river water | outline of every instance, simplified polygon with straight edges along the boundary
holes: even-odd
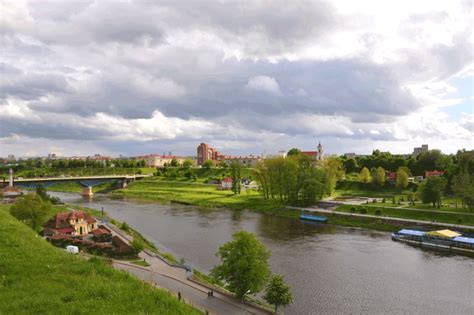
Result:
[[[187,264],[202,271],[208,271],[219,262],[215,254],[220,245],[230,240],[233,233],[243,229],[254,233],[271,251],[270,265],[273,272],[283,275],[292,288],[295,303],[285,309],[285,314],[474,314],[474,259],[462,256],[442,254],[391,241],[389,233],[319,224],[249,212],[218,209],[204,209],[190,206],[128,201],[98,197],[88,200],[74,194],[51,193],[66,202],[78,204],[100,210],[102,206],[110,216],[127,223],[157,245],[162,250],[173,253],[178,259],[184,258]]]

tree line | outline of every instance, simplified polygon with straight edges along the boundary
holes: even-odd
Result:
[[[264,199],[275,199],[292,204],[302,204],[306,205],[311,204],[320,199],[325,195],[330,195],[335,188],[336,182],[343,177],[344,171],[342,163],[335,157],[329,157],[320,162],[309,156],[302,154],[293,154],[285,158],[281,157],[277,158],[267,159],[257,164],[256,169],[256,178],[260,185]]]

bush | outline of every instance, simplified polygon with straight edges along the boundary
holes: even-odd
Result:
[[[355,207],[351,207],[350,211],[351,213],[355,213],[356,212],[356,208]]]
[[[376,203],[377,201],[378,200],[374,199],[373,198],[372,203]]]
[[[374,215],[381,215],[382,212],[381,209],[376,209],[374,213],[376,214]]]
[[[360,211],[361,214],[367,214],[367,209],[365,208],[361,208]]]
[[[392,204],[396,204],[396,202],[395,197],[392,197]]]
[[[386,201],[386,199],[384,197],[382,200],[382,203],[385,203]]]
[[[462,224],[463,223],[463,219],[462,218],[458,218],[457,220],[457,224]]]
[[[131,243],[132,248],[133,248],[136,253],[140,253],[145,247],[144,243],[140,240],[136,238],[135,237]]]
[[[126,222],[123,222],[120,227],[122,230],[127,232],[131,229],[130,228]]]

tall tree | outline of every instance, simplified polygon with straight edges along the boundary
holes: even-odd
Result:
[[[290,149],[287,153],[287,156],[293,156],[301,154],[301,150],[296,148],[294,148]]]
[[[385,171],[382,167],[378,167],[376,170],[374,178],[374,182],[378,185],[382,187],[383,186],[384,186],[386,178],[385,177]]]
[[[359,181],[360,181],[364,183],[369,183],[373,180],[372,179],[369,169],[367,167],[363,167],[359,174]]]
[[[418,186],[418,193],[423,203],[427,204],[432,203],[433,207],[441,208],[441,200],[443,195],[443,191],[446,187],[447,181],[444,177],[430,177]]]
[[[280,275],[274,275],[267,284],[264,297],[263,298],[270,304],[274,305],[275,309],[276,314],[279,306],[286,306],[292,303],[293,299],[290,286],[285,283],[283,277]]]
[[[231,173],[231,177],[233,181],[232,184],[232,190],[234,193],[235,194],[240,194],[241,190],[241,164],[235,161],[231,163],[230,167]]]
[[[397,188],[402,189],[406,188],[408,185],[408,175],[405,170],[401,167],[399,167],[396,173],[396,184]]]
[[[226,282],[229,289],[238,295],[238,297],[243,297],[247,292],[256,293],[260,291],[267,282],[270,275],[270,271],[268,263],[268,259],[272,253],[256,238],[254,234],[245,231],[241,231],[234,234],[231,241],[221,246],[216,254],[221,260],[221,264],[216,266],[212,269],[211,274],[220,280]]]
[[[10,212],[13,216],[19,220],[24,222],[30,226],[34,231],[38,230],[45,221],[48,215],[51,211],[51,204],[45,201],[39,196],[35,194],[27,194],[22,196],[16,200],[15,204],[10,207]]]
[[[50,196],[47,193],[47,192],[46,188],[42,185],[38,185],[36,188],[36,195],[38,195],[42,200],[46,202],[50,200]]]
[[[322,160],[322,164],[323,168],[326,172],[328,181],[327,180],[327,184],[326,191],[329,196],[335,188],[338,181],[344,177],[345,172],[344,167],[340,159],[334,156],[330,156]]]

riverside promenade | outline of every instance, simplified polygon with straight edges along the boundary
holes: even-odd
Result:
[[[454,224],[438,222],[410,219],[401,218],[384,216],[353,213],[320,208],[312,207],[308,208],[296,207],[288,206],[289,209],[302,210],[310,212],[324,213],[329,214],[334,214],[352,217],[371,218],[389,221],[398,222],[402,222],[420,224],[436,226],[452,228],[453,229],[459,229],[474,230],[474,226],[470,225]]]
[[[208,293],[211,289],[204,285],[189,279],[185,269],[180,267],[172,266],[152,253],[145,250],[139,254],[139,257],[147,262],[151,266],[146,267],[133,264],[125,261],[113,260],[113,266],[118,269],[124,270],[150,284],[168,291],[176,296],[180,295],[183,302],[189,304],[206,313],[213,314],[227,314],[231,315],[236,314],[271,314],[271,312],[246,302],[242,304],[241,300],[229,295],[218,292],[214,290],[213,297],[208,297]],[[107,224],[113,232],[126,240],[131,241],[132,237],[126,234],[112,224]]]

